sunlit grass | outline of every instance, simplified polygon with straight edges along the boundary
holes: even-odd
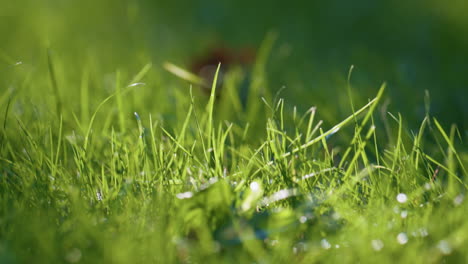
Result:
[[[192,88],[175,100],[186,103],[175,108],[186,114],[168,125],[148,111],[135,112],[132,119],[128,118],[130,109],[124,105],[132,95],[150,86],[151,64],[147,64],[126,83],[118,70],[115,76],[114,92],[101,100],[89,114],[81,112],[79,118],[68,104],[73,98],[58,94],[48,105],[56,105],[50,113],[32,119],[34,112],[19,112],[20,96],[7,95],[1,142],[1,259],[6,262],[163,262],[283,262],[287,261],[302,262],[415,262],[466,261],[467,230],[464,197],[466,190],[466,166],[456,147],[456,129],[446,132],[436,119],[426,116],[417,134],[409,134],[400,116],[389,116],[389,122],[396,133],[390,140],[380,132],[385,131],[375,123],[376,110],[385,94],[383,85],[376,97],[363,106],[353,105],[356,111],[329,129],[316,120],[321,111],[314,108],[303,114],[284,112],[285,100],[268,101],[257,94],[255,119],[265,124],[248,124],[252,114],[248,109],[234,117],[235,122],[219,119],[218,110],[224,107],[217,99],[214,83],[206,107],[201,105]],[[88,75],[84,74],[81,81],[81,107],[89,107]],[[425,147],[428,133],[435,138],[439,148]],[[343,133],[349,136],[348,144],[333,142]],[[59,89],[49,63],[53,90]]]
[[[260,46],[255,63],[249,67],[232,67],[224,72],[222,85],[218,84],[219,65],[214,80],[204,80],[176,63],[157,63],[145,49],[138,49],[137,40],[129,40],[131,47],[110,46],[105,38],[81,55],[72,54],[76,43],[63,41],[64,48],[31,45],[31,50],[40,50],[36,59],[18,57],[7,48],[0,50],[1,75],[0,113],[0,263],[321,263],[467,263],[468,233],[466,198],[468,154],[457,126],[445,127],[442,118],[431,116],[430,101],[426,101],[424,117],[419,124],[405,118],[405,114],[387,111],[385,100],[389,98],[387,84],[375,87],[372,98],[363,97],[351,84],[353,68],[348,72],[346,88],[339,94],[324,90],[304,94],[311,102],[309,110],[302,112],[282,96],[286,91],[274,89],[281,84],[271,84],[267,69],[277,35],[270,32]],[[327,100],[325,108],[314,107],[314,96],[318,93]],[[295,72],[295,65],[284,65],[285,71]],[[200,86],[211,91],[209,96],[201,92]],[[349,109],[346,115],[338,115],[343,109]],[[43,18],[51,24],[55,17]],[[92,25],[80,25],[88,31]]]

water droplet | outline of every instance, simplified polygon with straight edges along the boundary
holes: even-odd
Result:
[[[255,192],[259,191],[260,187],[260,185],[256,182],[255,181],[250,184],[250,189],[254,192]]]
[[[331,244],[325,239],[322,239],[320,242],[322,248],[327,249],[327,250],[331,248]]]
[[[136,86],[145,85],[145,83],[137,82],[138,83],[133,83],[127,86],[128,87],[132,87]]]
[[[428,236],[428,232],[426,228],[421,228],[418,230],[421,237],[425,237]]]
[[[445,255],[449,255],[452,251],[452,248],[450,244],[446,241],[445,240],[441,240],[437,245],[437,247],[440,251],[441,253]]]
[[[341,216],[338,212],[334,212],[332,215],[332,217],[334,220],[338,220],[342,217]]]
[[[262,205],[264,205],[272,203],[288,198],[292,196],[298,195],[298,190],[293,188],[294,189],[284,189],[276,192],[270,196],[263,199],[262,200]]]
[[[464,198],[463,194],[461,194],[457,195],[454,199],[454,201],[453,201],[455,206],[457,206],[461,205],[462,201],[463,203]]]
[[[79,262],[82,256],[82,255],[81,251],[77,248],[73,248],[67,253],[65,257],[66,261],[71,263],[75,263]]]
[[[408,241],[408,235],[407,237],[406,233],[402,232],[403,233],[399,233],[397,236],[397,239],[398,243],[403,245],[407,243]]]
[[[408,199],[406,194],[402,193],[398,194],[396,198],[399,203],[406,203]]]
[[[299,252],[303,252],[307,250],[307,244],[303,242],[300,242],[296,244],[293,248],[293,252],[294,254],[298,254]]]
[[[97,198],[98,201],[102,201],[103,200],[103,196],[101,192],[99,190],[96,194]]]
[[[134,114],[136,118],[137,121],[141,121],[141,119],[138,113],[136,112],[134,112]]]
[[[209,182],[210,185],[215,184],[218,180],[218,178],[216,177],[211,177],[208,182]]]
[[[305,223],[307,221],[307,217],[305,216],[301,216],[299,220],[301,223]]]
[[[425,183],[424,187],[426,190],[430,190],[432,186],[431,185],[430,183]]]
[[[407,218],[408,214],[408,211],[405,210],[400,213],[401,218],[405,219],[403,218]]]
[[[372,240],[371,243],[372,248],[376,251],[380,251],[384,247],[384,243],[379,239],[375,239],[377,240]]]
[[[293,247],[293,254],[297,255],[296,254],[298,253],[298,248],[297,247]]]
[[[192,197],[193,195],[193,193],[191,192],[183,192],[185,193],[180,193],[176,194],[176,197],[179,199],[187,199]]]

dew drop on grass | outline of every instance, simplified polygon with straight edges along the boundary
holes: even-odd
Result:
[[[424,187],[426,190],[430,190],[432,187],[430,183],[425,183]]]
[[[103,200],[103,196],[101,192],[99,190],[96,194],[97,198],[98,201],[102,201]]]
[[[250,184],[250,189],[254,192],[256,192],[260,190],[260,185],[256,182],[255,181]]]
[[[464,198],[463,194],[461,194],[457,195],[454,199],[454,201],[453,201],[455,206],[457,206],[461,205],[462,201],[463,203]]]
[[[407,243],[408,241],[408,235],[407,237],[406,233],[402,232],[403,233],[399,233],[397,236],[397,240],[399,244],[403,245]]]
[[[141,119],[138,113],[136,112],[134,112],[135,117],[137,121],[141,121]]]
[[[328,240],[324,239],[323,238],[320,242],[322,248],[327,249],[327,250],[331,248],[331,245]]]
[[[294,254],[298,254],[299,252],[303,252],[307,251],[307,247],[308,248],[306,243],[302,242],[298,242],[295,246],[293,246],[292,250]]]
[[[82,256],[82,255],[81,251],[77,248],[73,248],[66,254],[65,258],[67,262],[71,263],[75,263],[79,262]]]
[[[305,223],[307,221],[307,217],[305,216],[301,216],[299,220],[301,223]]]
[[[193,193],[191,192],[183,192],[185,193],[180,193],[176,194],[176,197],[179,199],[187,199],[192,197],[193,195]]]
[[[449,255],[452,251],[452,247],[451,246],[447,241],[443,240],[441,240],[437,245],[437,247],[441,253],[445,255]]]
[[[406,194],[402,193],[398,194],[396,198],[399,203],[406,203],[408,199]]]
[[[127,86],[128,87],[133,87],[141,85],[145,85],[145,83],[141,83],[137,82],[138,83],[133,83]]]
[[[293,254],[297,255],[298,251],[298,248],[297,247],[293,247],[292,251],[293,249]]]
[[[377,240],[372,240],[371,243],[372,248],[376,251],[379,251],[383,249],[384,245],[384,243],[379,239],[375,239]]]
[[[338,212],[334,212],[332,215],[332,217],[334,220],[338,220],[342,217],[341,216]]]
[[[428,232],[426,228],[420,228],[419,231],[419,233],[421,237],[425,237],[428,236]]]
[[[401,218],[405,219],[405,217],[406,219],[408,215],[408,211],[404,210],[400,213]]]

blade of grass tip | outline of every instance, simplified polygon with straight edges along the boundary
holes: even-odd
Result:
[[[383,83],[380,88],[376,97],[377,101],[376,103],[372,105],[364,118],[360,125],[357,124],[357,120],[355,120],[356,126],[357,128],[354,135],[359,135],[371,117],[378,103],[382,97],[386,87],[386,83]],[[346,150],[342,157],[340,162],[339,167],[343,166],[344,163],[347,159],[347,157],[350,153],[352,149],[354,144],[355,144],[357,139],[361,137],[355,136],[351,141],[350,145],[349,146]]]
[[[315,144],[330,135],[335,133],[343,127],[345,126],[357,116],[364,112],[367,109],[375,104],[380,100],[380,99],[379,95],[373,99],[367,104],[345,119],[324,133],[310,141],[296,148],[289,152],[284,153],[284,154],[280,156],[283,158],[290,156],[290,155],[309,147]],[[274,162],[273,161],[269,161],[262,167],[257,170],[254,174],[258,173],[259,172],[267,166],[271,166]],[[380,95],[381,97],[381,93],[379,93]]]
[[[301,150],[305,148],[309,147],[322,140],[322,138],[326,137],[338,131],[343,127],[349,124],[350,120],[351,121],[362,113],[368,108],[375,109],[375,106],[379,101],[381,99],[382,93],[379,93],[379,95],[373,99],[368,103],[360,109],[327,131],[319,136],[310,141],[295,149],[291,152],[286,153],[282,156],[288,156]]]
[[[465,187],[465,189],[468,189],[468,185],[465,183],[455,174],[448,168],[438,161],[430,156],[424,153],[420,154],[426,159],[434,164],[444,170],[451,176],[455,178],[461,185]]]
[[[149,71],[151,69],[152,65],[152,63],[148,63],[137,73],[131,81],[129,85],[127,86],[132,86],[139,83]]]
[[[164,64],[163,62],[163,68],[165,69],[176,76],[193,84],[205,87],[208,87],[208,85],[203,78],[201,78],[195,74],[192,73],[176,65],[169,62],[165,62]]]
[[[121,75],[119,70],[117,70],[115,74],[115,89],[116,97],[118,112],[119,122],[120,128],[120,132],[125,133],[126,124],[125,123],[125,111],[123,108],[122,96],[121,91],[121,84],[120,86],[121,80]]]
[[[381,167],[381,159],[379,151],[379,147],[376,133],[374,131],[373,136],[374,149],[375,155],[375,159],[376,163],[375,167]],[[375,123],[374,118],[373,116],[371,119],[371,123],[375,128]],[[378,170],[378,176],[381,176],[381,170]]]
[[[80,132],[83,133],[85,132],[83,128],[82,123],[77,116],[73,110],[71,113],[71,114]]]
[[[6,127],[8,115],[10,107],[11,101],[11,96],[8,100],[5,112],[3,126],[3,130],[5,134],[6,132]]]
[[[460,165],[464,175],[468,175],[463,163],[453,144],[453,142],[446,133],[436,118],[433,118],[435,124],[441,134],[448,145],[450,150],[457,159]]]
[[[211,141],[213,122],[213,118],[214,104],[216,96],[216,89],[218,76],[221,65],[221,63],[219,63],[216,71],[214,77],[211,90],[210,98],[207,106],[208,116],[208,120],[206,126],[206,130],[208,138],[208,148],[212,148],[212,139]]]
[[[157,125],[157,121],[153,126],[152,115],[150,114],[149,113],[150,131],[151,147],[152,151],[153,163],[154,169],[155,171],[159,170],[158,165],[161,167],[163,166],[158,161],[158,150],[156,146],[156,139],[154,129],[155,129]]]
[[[455,152],[451,151],[448,148],[447,150],[447,166],[452,172],[456,174],[457,169],[457,165],[455,159],[454,160]],[[456,126],[457,125],[453,124],[451,126],[449,135],[450,141],[453,145],[455,141],[455,136]],[[449,187],[448,189],[452,191],[456,191],[456,186],[454,181],[452,180],[453,181],[449,181]]]
[[[60,153],[61,146],[62,140],[63,121],[63,117],[61,116],[60,116],[59,131],[57,142],[57,148],[55,154],[54,167],[56,168],[58,165],[59,157],[61,156]]]
[[[324,149],[325,153],[325,162],[330,161],[330,162],[328,163],[333,164],[333,159],[330,154],[328,146],[326,140],[327,139],[326,137],[322,137],[321,141],[323,149]],[[320,130],[320,134],[323,134],[323,131],[321,127]]]
[[[428,116],[426,116],[423,120],[420,127],[418,135],[415,138],[414,144],[413,151],[415,154],[414,163],[417,170],[419,167],[419,162],[421,150],[421,147],[422,137],[424,133],[428,120]]]
[[[396,144],[394,148],[392,162],[392,166],[391,168],[395,175],[398,175],[398,172],[396,172],[396,168],[401,165],[400,163],[401,157],[405,156],[401,154],[402,152],[403,140],[402,136],[403,126],[403,122],[401,114],[399,112],[397,121],[398,125],[398,131]],[[396,180],[400,179],[398,176]]]
[[[310,112],[309,121],[307,127],[306,138],[306,142],[310,141],[311,138],[313,134],[311,133],[312,131],[312,126],[315,118],[316,108],[317,107],[311,107],[308,112]]]
[[[61,98],[56,78],[55,70],[54,69],[54,65],[52,57],[52,53],[50,49],[48,49],[47,52],[49,75],[53,91],[55,96],[56,104],[56,110],[58,115],[61,115],[62,109],[62,105]]]
[[[324,133],[310,141],[296,148],[289,152],[284,153],[281,157],[284,158],[289,156],[295,153],[311,146],[319,142],[324,138],[339,131],[343,127],[349,124],[353,120],[367,109],[371,107],[375,109],[374,105],[378,103],[382,97],[382,93],[379,92],[377,97],[373,99],[368,103],[351,115]],[[257,170],[254,174],[259,172],[266,167],[271,165],[275,162],[269,161],[262,167]]]
[[[2,95],[0,95],[0,105],[3,105],[5,101],[10,100],[14,97],[13,92],[13,90],[8,90],[10,91],[6,92]]]
[[[184,122],[181,130],[180,131],[178,138],[181,142],[183,144],[185,136],[185,132],[188,126],[191,116],[193,107],[190,105],[187,115]]]
[[[280,117],[280,128],[283,132],[284,130],[284,99],[280,99],[279,101],[279,105],[280,111],[279,109]]]
[[[134,112],[134,115],[136,119],[139,132],[139,138],[142,139],[144,138],[144,127],[143,127],[141,119],[138,113],[136,112]]]
[[[264,71],[265,65],[273,47],[275,40],[276,42],[277,34],[272,31],[267,34],[265,38],[261,44],[258,54],[256,58],[253,71],[253,75],[256,76],[261,75],[259,76],[264,76]],[[251,91],[254,92],[258,92],[256,91]],[[255,87],[258,88],[260,87]]]
[[[350,82],[352,74],[354,67],[354,65],[351,65],[348,73],[347,82],[347,89],[348,95],[350,102],[350,104],[352,112],[355,112],[354,102],[353,102],[351,86]],[[355,120],[356,122],[357,125],[357,120]]]
[[[194,99],[192,85],[190,85],[189,94],[190,92],[190,100],[191,106],[193,110],[193,113],[195,120],[197,128],[198,134],[200,138],[202,145],[203,153],[207,162],[209,162],[208,151],[207,153],[206,146],[204,140],[202,131],[201,126],[199,121],[198,116],[196,112],[196,108],[194,106]]]
[[[82,124],[85,124],[89,122],[89,73],[86,69],[83,73],[81,80],[80,92],[81,106],[81,120]]]
[[[244,142],[245,142],[246,138],[247,137],[250,126],[250,124],[251,123],[247,122],[243,131],[241,141]]]
[[[193,155],[181,145],[169,132],[162,127],[160,127],[161,129],[175,144],[187,154],[191,157]]]
[[[49,136],[50,134],[50,149],[51,153],[50,158],[51,176],[55,178],[57,171],[59,157],[62,156],[59,154],[60,152],[62,137],[63,118],[60,115],[59,132],[57,142],[57,146],[55,154],[55,156],[53,151],[54,145],[53,138],[52,127],[50,127]]]
[[[99,104],[91,117],[85,137],[84,144],[84,150],[88,149],[87,148],[90,132],[95,119],[97,114],[103,105],[106,103],[115,96],[116,96],[116,92],[113,93],[106,98]],[[121,92],[122,96],[123,95],[130,91],[130,89],[136,86],[137,85],[132,85],[125,87]]]
[[[274,32],[269,32],[265,38],[260,46],[257,57],[256,57],[252,72],[252,81],[249,87],[247,98],[247,118],[248,122],[254,122],[260,105],[257,98],[261,95],[261,90],[262,86],[265,86],[265,69],[267,61],[277,37],[277,34]],[[264,94],[263,96],[269,100],[270,96]]]
[[[358,149],[350,163],[344,175],[343,179],[347,179],[351,174],[352,170],[354,169],[354,165],[363,152],[369,140],[374,133],[375,131],[375,126],[371,126],[368,131],[366,136],[364,140],[360,142],[359,148]],[[364,157],[363,157],[364,159],[366,158]]]

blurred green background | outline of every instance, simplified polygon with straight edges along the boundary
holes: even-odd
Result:
[[[29,100],[34,104],[46,103],[51,93],[47,70],[47,48],[51,51],[55,60],[58,82],[63,96],[77,96],[84,72],[88,70],[95,97],[93,107],[111,92],[106,87],[107,77],[119,69],[136,73],[145,63],[152,62],[155,67],[150,87],[140,89],[146,104],[133,106],[136,110],[142,108],[160,112],[169,111],[171,100],[169,95],[177,91],[186,92],[188,86],[161,68],[165,60],[187,67],[193,59],[216,45],[222,45],[237,49],[248,47],[258,48],[268,32],[274,32],[278,35],[267,66],[268,88],[273,94],[282,87],[287,88],[281,93],[290,109],[296,104],[301,112],[315,105],[328,122],[333,122],[350,113],[348,96],[346,91],[347,75],[351,65],[355,66],[351,81],[357,105],[361,104],[374,95],[381,83],[388,82],[389,111],[402,113],[411,127],[416,128],[424,116],[424,91],[428,90],[431,97],[431,112],[446,124],[457,123],[466,137],[468,125],[468,107],[464,106],[468,99],[468,3],[462,0],[442,1],[373,1],[369,0],[349,1],[254,1],[179,1],[119,1],[113,0],[91,1],[53,0],[25,1],[2,1],[0,12],[0,91],[20,92],[30,96]],[[21,90],[27,80],[34,80],[34,89],[40,92]],[[37,76],[45,76],[41,84]]]

